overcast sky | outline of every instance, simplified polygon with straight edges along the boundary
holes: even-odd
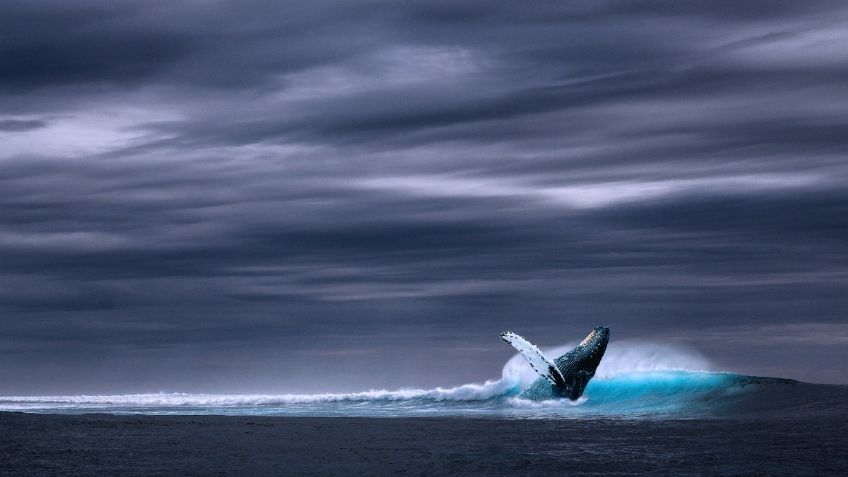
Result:
[[[601,323],[612,327],[611,347],[618,340],[646,340],[690,347],[706,355],[720,369],[822,382],[848,382],[848,8],[844,2],[542,2],[444,1],[364,2],[3,0],[0,11],[0,394],[154,391],[303,392],[456,384],[496,377],[513,352],[497,335],[508,328],[545,347],[573,341]]]

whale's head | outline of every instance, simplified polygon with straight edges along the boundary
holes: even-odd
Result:
[[[600,326],[593,329],[574,350],[575,354],[575,358],[579,363],[579,367],[584,370],[592,376],[594,375],[596,369],[600,363],[608,344],[610,331],[608,327]]]
[[[609,328],[602,326],[593,329],[580,344],[571,351],[556,361],[565,379],[565,385],[558,390],[563,395],[573,400],[578,399],[583,393],[589,381],[595,374],[596,370],[602,359],[609,340]]]
[[[599,326],[591,331],[581,342],[578,346],[583,347],[591,351],[600,350],[602,353],[608,343],[609,335],[609,327]]]

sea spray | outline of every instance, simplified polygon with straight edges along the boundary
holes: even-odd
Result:
[[[611,378],[624,373],[652,371],[713,371],[714,367],[704,356],[693,350],[678,346],[640,341],[616,341],[613,345],[608,347],[595,375],[595,380]],[[520,355],[516,354],[503,366],[502,379],[517,379],[522,386],[526,387],[535,380],[538,376]],[[544,349],[545,353],[551,356],[559,356],[571,350],[578,342],[574,342],[558,346]]]
[[[24,396],[0,397],[0,410],[49,413],[190,414],[322,416],[475,416],[537,418],[578,418],[604,416],[615,416],[707,417],[726,414],[734,409],[761,409],[767,406],[803,406],[806,412],[831,412],[833,399],[845,399],[846,388],[807,384],[773,378],[760,378],[710,371],[710,364],[698,354],[684,349],[649,343],[616,342],[616,346],[609,349],[596,378],[590,382],[583,397],[576,401],[567,400],[531,401],[517,398],[519,394],[535,376],[519,355],[505,363],[501,379],[444,388],[421,389],[373,390],[352,393],[229,395],[170,393],[72,396]],[[824,404],[819,407],[807,398],[812,395],[820,396]],[[548,350],[552,354],[571,348],[570,344]]]

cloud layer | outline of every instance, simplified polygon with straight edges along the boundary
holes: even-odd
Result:
[[[3,1],[4,45],[0,50],[0,303],[0,392],[299,391],[462,383],[494,376],[511,353],[495,338],[502,329],[514,329],[545,346],[563,343],[604,322],[620,337],[693,345],[725,368],[818,381],[848,382],[845,340],[848,303],[848,60],[848,11],[841,2],[573,2],[528,7],[511,2],[167,2],[82,1]]]

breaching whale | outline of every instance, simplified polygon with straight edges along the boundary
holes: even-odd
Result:
[[[593,329],[585,339],[572,350],[552,361],[547,357],[534,345],[515,333],[511,332],[505,332],[501,334],[501,338],[518,350],[540,377],[521,393],[520,397],[533,400],[540,400],[560,398],[564,397],[574,400],[578,399],[583,393],[589,381],[593,377],[606,349],[609,338],[609,328],[601,326]]]

